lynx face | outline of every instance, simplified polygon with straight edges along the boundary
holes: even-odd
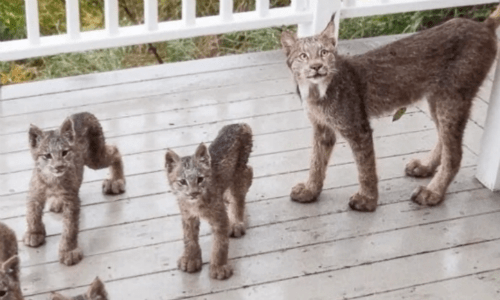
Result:
[[[20,290],[19,283],[16,279],[16,273],[19,268],[19,260],[17,255],[12,257],[6,261],[1,265],[0,272],[0,300],[22,300],[23,298]]]
[[[192,156],[179,157],[176,153],[169,149],[166,154],[166,167],[168,180],[174,194],[178,197],[190,203],[195,203],[200,200],[202,195],[206,192],[209,182],[211,174],[211,162],[210,155],[206,146],[202,143],[198,147],[194,155]]]
[[[326,88],[331,81],[336,70],[335,65],[336,44],[334,24],[333,19],[321,34],[316,36],[299,39],[295,35],[284,30],[281,40],[284,50],[287,56],[287,63],[292,72],[296,82],[298,84],[302,94],[309,91],[309,85],[314,84],[320,86],[320,90],[326,91]],[[307,91],[302,91],[303,87]]]
[[[97,277],[92,283],[89,288],[87,292],[84,294],[73,297],[66,297],[58,293],[52,293],[50,299],[53,300],[108,300],[108,296],[104,285],[101,280]]]
[[[29,137],[32,155],[35,161],[35,167],[43,174],[48,177],[59,177],[63,176],[70,166],[74,165],[74,155],[73,147],[74,133],[71,120],[67,119],[63,124],[61,128],[57,130],[47,131],[43,131],[32,124],[29,131]]]

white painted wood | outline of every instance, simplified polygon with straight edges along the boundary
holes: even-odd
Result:
[[[198,18],[195,26],[186,27],[183,20],[176,21],[160,22],[157,31],[145,33],[143,25],[129,26],[119,29],[120,33],[118,36],[117,10],[108,11],[109,16],[106,20],[109,29],[83,32],[80,39],[68,41],[65,36],[50,36],[41,38],[40,45],[34,46],[27,45],[24,40],[2,42],[0,49],[0,60],[5,61],[63,53],[84,51],[94,49],[102,49],[137,44],[141,44],[207,35],[218,34],[229,32],[251,30],[275,26],[290,25],[311,21],[312,15],[309,11],[292,13],[291,7],[271,9],[266,18],[259,18],[256,11],[233,14],[231,23],[218,16]],[[118,0],[107,0],[116,4]],[[109,18],[114,18],[116,22],[111,22]]]
[[[195,24],[196,20],[196,0],[182,0],[182,19],[183,21],[185,26],[191,26]]]
[[[119,11],[118,0],[104,0],[105,6],[104,10],[105,18],[105,31],[106,37],[100,37],[100,39],[104,39],[106,42],[109,38],[109,36],[114,36],[118,35],[119,29]],[[96,34],[96,32],[92,32],[92,34]],[[82,35],[82,39],[84,39],[83,34]],[[138,25],[137,27],[142,27]]]
[[[38,0],[25,0],[26,20],[27,33],[28,37],[29,44],[25,46],[29,47],[33,45],[38,45],[40,42],[39,16],[38,9]],[[3,43],[0,43],[3,47]],[[1,58],[4,55],[0,55]]]
[[[79,0],[66,0],[66,8],[67,28],[67,32],[68,36],[72,39],[78,39],[80,36],[80,25],[79,4]]]
[[[341,5],[341,0],[310,0],[310,9],[313,14],[312,22],[304,23],[298,25],[298,29],[297,33],[299,37],[303,37],[312,36],[320,33],[324,30],[331,19],[334,12],[339,12]],[[338,25],[340,16],[336,15],[337,32],[338,30]]]
[[[345,1],[342,3],[341,14],[341,18],[350,18],[375,15],[399,13],[403,12],[418,11],[460,6],[475,5],[493,3],[498,3],[498,1],[486,0],[369,0],[371,1],[360,0],[354,1]]]
[[[256,10],[258,13],[260,17],[264,17],[268,14],[270,6],[270,1],[268,0],[256,0]]]
[[[219,0],[220,2],[220,14],[222,21],[227,22],[231,21],[233,18],[233,0]]]
[[[484,132],[481,141],[481,148],[478,160],[477,177],[485,186],[491,190],[500,190],[500,136],[499,132],[500,126],[500,64],[497,64],[492,86],[491,97],[490,96],[488,111],[484,127]]]
[[[158,0],[144,0],[144,16],[146,29],[149,31],[154,31],[158,29]]]

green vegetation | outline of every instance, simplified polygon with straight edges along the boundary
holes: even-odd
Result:
[[[279,38],[281,34],[281,28],[270,28],[266,29],[232,33],[157,43],[151,46],[141,45],[50,56],[13,62],[0,62],[0,83],[5,84],[69,76],[156,64],[160,61],[172,62],[232,54],[276,49],[280,48]],[[348,39],[413,32],[436,25],[454,17],[463,17],[484,20],[496,4],[459,8],[455,8],[342,20],[340,26],[340,39]],[[0,1],[0,41],[25,38],[26,34],[24,15],[24,0]],[[39,0],[39,10],[42,35],[51,35],[66,33],[65,0]],[[103,9],[103,0],[80,0],[81,25],[83,31],[104,28]],[[143,0],[120,0],[120,26],[128,26],[143,23]],[[177,20],[181,18],[181,0],[159,0],[159,11],[160,21]],[[218,15],[219,0],[197,0],[197,16]],[[235,12],[255,10],[255,1],[247,0],[234,0]],[[291,0],[271,0],[272,7],[280,7],[289,5]],[[295,30],[294,26],[288,29]]]

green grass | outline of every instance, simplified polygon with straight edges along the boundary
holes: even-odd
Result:
[[[63,77],[157,64],[156,58],[149,52],[146,45],[134,46],[58,55],[13,62],[0,62],[0,78],[3,84]],[[173,62],[233,54],[280,49],[281,28],[269,28],[260,30],[239,32],[158,43],[154,44],[160,57],[166,62]],[[466,17],[481,21],[485,19],[496,4],[470,7],[445,9],[386,15],[342,20],[340,24],[340,39],[351,39],[413,32],[434,26],[454,17]],[[0,40],[25,38],[24,9],[24,0],[0,1]],[[59,34],[66,32],[63,0],[39,0],[40,8],[41,31],[44,35]],[[103,28],[103,0],[80,0],[82,30],[91,30]],[[143,0],[120,0],[120,26],[127,26],[142,23]],[[175,20],[181,17],[181,0],[159,0],[159,11],[160,21]],[[197,0],[197,16],[218,15],[219,4],[218,0]],[[255,9],[255,1],[243,0],[235,0],[234,5],[236,11],[247,11]],[[270,0],[273,7],[288,6],[291,0]],[[293,25],[289,30],[296,30]]]

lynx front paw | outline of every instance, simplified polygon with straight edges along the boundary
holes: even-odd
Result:
[[[64,264],[68,266],[74,265],[80,262],[83,258],[83,253],[81,249],[77,248],[69,251],[60,251],[59,256],[59,261]]]
[[[362,195],[358,193],[356,193],[350,197],[349,206],[354,210],[365,212],[372,212],[376,210],[377,206],[377,200],[376,198],[372,198]]]
[[[308,189],[304,183],[299,183],[292,188],[291,194],[290,196],[292,200],[303,203],[307,203],[316,201],[318,196],[319,196],[319,192],[314,192]]]
[[[432,170],[427,166],[423,165],[420,160],[416,159],[411,159],[407,164],[405,168],[405,172],[408,176],[421,178],[430,177],[434,174],[434,170]]]
[[[245,235],[246,229],[246,227],[244,223],[242,222],[236,222],[232,224],[231,223],[230,229],[229,236],[232,237],[238,238],[244,235]]]
[[[411,196],[411,200],[421,205],[433,206],[438,204],[442,202],[444,200],[444,196],[442,196],[430,190],[423,186],[419,186],[419,187],[415,189]]]
[[[231,266],[226,264],[227,265],[221,265],[219,266],[210,264],[210,276],[214,279],[222,280],[227,279],[232,276],[233,272],[233,270]]]
[[[37,247],[45,243],[45,232],[26,232],[24,236],[24,242],[26,246],[33,247]]]
[[[102,189],[104,194],[110,194],[114,195],[119,194],[125,192],[125,180],[123,179],[115,179],[117,180],[111,179],[105,179],[103,183]]]
[[[183,256],[179,258],[178,263],[178,268],[183,271],[185,272],[192,273],[200,271],[202,267],[202,261],[201,254],[197,256],[191,256],[184,254]]]

